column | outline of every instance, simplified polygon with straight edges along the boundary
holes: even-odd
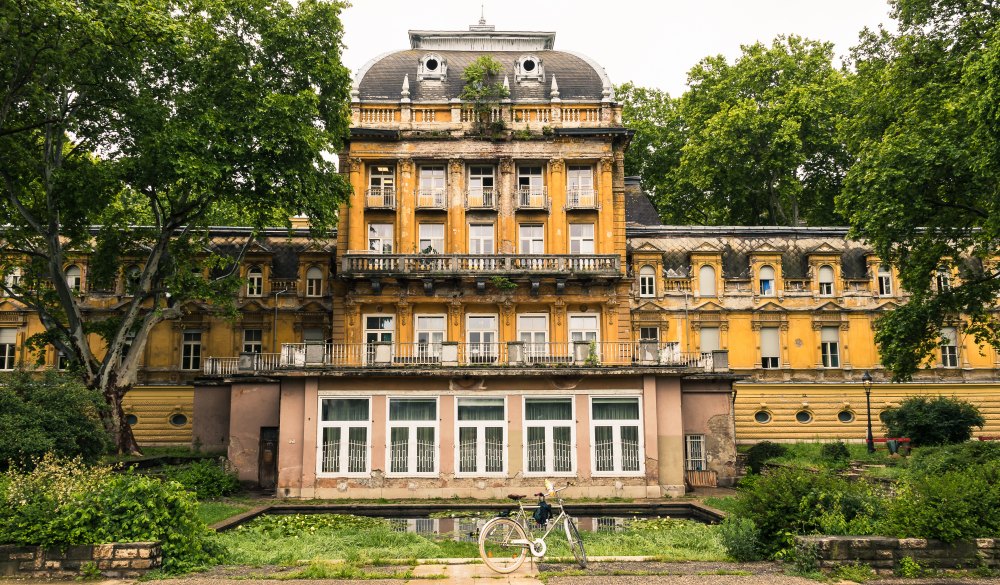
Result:
[[[548,254],[568,254],[568,227],[565,207],[566,203],[566,184],[565,165],[563,159],[552,159],[549,164],[548,195],[550,203],[549,218],[546,237]]]
[[[363,251],[367,249],[366,240],[366,227],[364,223],[365,192],[364,173],[364,167],[362,161],[356,158],[347,158],[347,163],[349,171],[349,181],[353,191],[348,209],[348,222],[347,227],[349,236],[348,241],[348,251]]]
[[[397,187],[396,200],[397,204],[395,234],[396,248],[398,254],[416,253],[417,228],[414,224],[415,220],[415,202],[416,172],[414,162],[410,159],[400,159],[397,166]]]
[[[465,207],[464,196],[465,192],[464,163],[461,159],[451,159],[448,165],[447,194],[447,219],[445,227],[446,237],[445,249],[447,253],[458,254],[467,253],[467,242],[468,238],[465,217]]]
[[[514,159],[505,157],[500,159],[498,183],[499,189],[497,219],[497,252],[503,254],[517,253],[517,228],[514,207],[515,188],[516,180]]]
[[[597,232],[595,236],[596,252],[600,254],[610,254],[615,253],[615,237],[613,221],[615,212],[613,193],[613,158],[607,157],[600,160],[598,167],[599,178],[598,183],[598,198],[599,204]]]

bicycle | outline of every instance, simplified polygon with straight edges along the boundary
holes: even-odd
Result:
[[[510,499],[517,503],[518,509],[510,515],[493,518],[484,525],[479,534],[479,548],[481,557],[484,563],[493,570],[500,573],[510,573],[518,569],[523,563],[528,553],[537,558],[544,556],[547,550],[546,539],[557,526],[562,526],[571,550],[580,568],[587,568],[587,559],[583,542],[573,518],[565,511],[562,498],[559,493],[572,484],[556,489],[550,482],[546,480],[546,492],[539,492],[534,495],[540,499],[537,506],[524,506],[521,501],[527,496],[521,495],[508,495]],[[535,536],[528,522],[535,520],[534,513],[530,519],[527,510],[543,509],[547,506],[559,508],[559,514],[554,518],[544,518],[545,532],[541,537],[532,540],[528,535]],[[556,497],[556,505],[552,506],[545,501],[546,493],[551,497]],[[540,525],[544,522],[536,520]]]

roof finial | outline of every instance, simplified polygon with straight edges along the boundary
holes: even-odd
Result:
[[[491,32],[495,31],[495,26],[487,24],[485,17],[485,8],[484,4],[481,4],[481,15],[479,20],[477,24],[469,25],[469,31],[484,32]]]
[[[552,101],[559,101],[560,92],[559,91],[557,82],[555,74],[552,77],[551,89],[550,94]]]
[[[401,102],[405,103],[409,103],[410,89],[410,83],[408,78],[408,74],[405,74],[403,80],[401,92]]]
[[[485,25],[487,23],[486,22],[484,14],[484,4],[481,4],[481,17],[479,21],[480,26],[481,25]]]

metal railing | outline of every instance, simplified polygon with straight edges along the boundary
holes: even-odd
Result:
[[[547,210],[549,207],[549,200],[546,187],[533,187],[531,188],[518,188],[516,197],[517,209],[522,210]]]
[[[365,207],[371,209],[395,209],[396,205],[395,188],[391,187],[374,187],[366,190],[365,195]]]
[[[598,209],[596,193],[593,188],[579,187],[581,188],[570,188],[567,192],[567,198],[566,209],[570,210],[577,209]]]
[[[466,193],[466,205],[468,209],[479,210],[495,210],[497,207],[497,193],[495,189],[491,188],[483,188],[481,189],[468,190]]]
[[[416,192],[416,207],[419,209],[446,209],[446,194],[444,189],[421,189]]]
[[[571,274],[578,273],[602,276],[620,276],[620,255],[565,255],[543,254],[502,255],[420,254],[376,254],[349,252],[343,256],[341,274],[348,275],[436,274],[460,275],[465,274],[472,276],[483,273]]]

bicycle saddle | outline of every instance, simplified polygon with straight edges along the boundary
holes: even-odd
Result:
[[[525,498],[526,497],[525,495],[509,494],[507,497],[515,502]]]

